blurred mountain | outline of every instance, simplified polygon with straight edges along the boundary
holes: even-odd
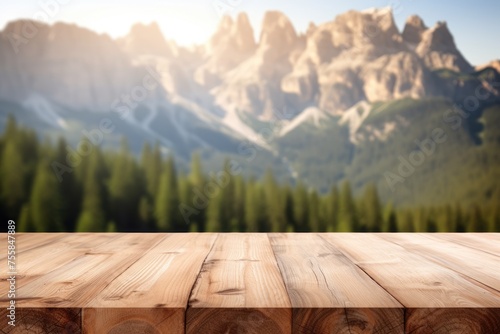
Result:
[[[488,153],[496,144],[493,122],[500,95],[499,60],[474,68],[460,52],[445,22],[439,22],[430,28],[416,15],[409,17],[401,33],[397,27],[390,8],[347,12],[326,23],[310,25],[305,33],[297,32],[292,23],[283,13],[272,11],[265,14],[257,42],[247,14],[242,13],[234,17],[224,17],[208,43],[187,48],[165,39],[157,23],[134,25],[126,36],[116,40],[73,25],[62,23],[50,25],[24,20],[10,22],[0,34],[0,124],[13,112],[20,123],[34,128],[44,135],[64,135],[76,144],[85,132],[97,129],[103,119],[111,119],[115,129],[104,138],[102,145],[116,146],[120,136],[126,136],[136,153],[146,141],[159,142],[165,152],[173,152],[182,164],[197,149],[211,168],[219,168],[221,157],[228,156],[243,162],[247,173],[260,175],[267,165],[276,168],[281,179],[302,179],[310,185],[325,191],[333,184],[345,179],[354,180],[355,190],[370,182],[379,183],[386,198],[394,196],[383,173],[399,166],[398,156],[410,154],[415,148],[415,142],[439,127],[458,124],[446,142],[453,148],[415,172],[412,182],[407,181],[397,200],[402,203],[417,202],[416,196],[427,194],[436,182],[452,182],[445,172],[457,169],[462,158],[474,162],[489,132]],[[490,169],[497,171],[496,157],[488,157]],[[474,191],[465,189],[463,196]]]

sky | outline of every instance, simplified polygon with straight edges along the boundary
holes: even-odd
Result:
[[[206,42],[214,32],[223,13],[235,14],[239,12],[247,12],[257,35],[265,12],[269,10],[278,10],[284,12],[291,20],[298,32],[304,32],[311,21],[317,24],[333,20],[336,16],[349,10],[361,10],[374,7],[392,7],[397,25],[402,30],[407,17],[416,13],[423,18],[427,26],[432,26],[438,21],[446,21],[458,47],[469,61],[476,66],[500,58],[500,0],[353,0],[349,1],[341,0],[214,0],[94,0],[0,0],[0,27],[4,27],[7,22],[21,18],[33,18],[48,22],[64,21],[88,28],[100,33],[106,33],[115,38],[126,35],[132,25],[137,22],[148,23],[155,21],[159,24],[165,36],[183,45],[198,44]]]

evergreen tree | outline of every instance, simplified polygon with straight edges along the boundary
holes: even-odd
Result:
[[[191,160],[191,165],[189,177],[189,181],[191,190],[187,205],[191,206],[198,212],[189,218],[197,225],[196,229],[199,231],[205,231],[205,225],[207,205],[200,197],[204,197],[204,189],[206,181],[203,171],[201,160],[199,153],[193,153]]]
[[[340,197],[339,206],[339,219],[338,232],[349,232],[356,231],[358,226],[357,215],[354,200],[352,194],[350,183],[347,181],[345,181],[342,186]]]
[[[399,231],[398,227],[398,223],[396,214],[393,208],[391,207],[388,212],[387,214],[386,223],[387,228],[386,232],[397,232]]]
[[[326,219],[325,217],[326,223],[326,232],[332,232],[337,231],[338,227],[339,203],[339,194],[337,186],[333,186],[329,194],[326,199]]]
[[[488,232],[488,228],[487,223],[483,216],[481,209],[476,203],[472,207],[469,219],[469,228],[468,232]]]
[[[269,230],[272,232],[277,232],[284,231],[286,223],[285,221],[283,204],[278,187],[273,175],[272,171],[268,169],[265,174],[264,181],[265,202],[267,205],[267,219],[269,226]]]
[[[234,178],[231,174],[230,167],[230,162],[226,159],[223,166],[223,171],[214,176],[213,181],[218,185],[221,197],[219,203],[220,224],[221,232],[229,232],[233,229],[230,227],[238,224],[235,221],[235,185]]]
[[[157,195],[162,173],[162,167],[163,161],[159,144],[157,143],[154,148],[152,153],[147,151],[149,150],[148,145],[144,149],[142,161],[142,167],[145,172],[145,178],[147,185],[147,192],[152,198],[156,198]]]
[[[191,184],[188,178],[181,172],[178,178],[178,188],[180,205],[184,205],[189,206],[193,204],[191,202],[192,190]],[[194,215],[189,216],[187,221],[182,217],[180,224],[179,222],[179,227],[178,231],[187,231],[192,229],[191,225],[197,226],[196,217],[195,213]],[[182,208],[180,206],[176,209],[181,213]]]
[[[307,191],[304,185],[300,181],[295,188],[293,198],[294,207],[293,205],[294,227],[294,231],[299,232],[307,232],[308,230],[309,209],[308,206],[308,196]]]
[[[453,210],[451,206],[449,205],[444,206],[442,221],[443,222],[440,226],[439,231],[442,232],[454,232],[456,229],[455,222],[456,224],[456,219],[454,216]]]
[[[88,157],[88,162],[87,169],[83,186],[83,195],[82,210],[76,222],[76,232],[102,232],[106,231],[106,217],[105,208],[107,203],[106,199],[107,193],[101,175],[103,174],[104,164],[102,157],[97,151]]]
[[[108,221],[107,227],[107,231],[108,233],[112,233],[117,232],[117,230],[116,223],[114,221],[110,221],[109,223]]]
[[[30,200],[30,213],[35,230],[41,232],[54,232],[63,231],[63,214],[61,209],[62,195],[60,192],[59,183],[55,175],[49,165],[49,161],[42,159],[37,169]]]
[[[138,219],[138,204],[145,191],[143,178],[141,177],[140,170],[135,159],[131,156],[126,142],[122,140],[122,145],[121,150],[114,159],[112,167],[112,171],[109,186],[110,207],[111,215],[118,225],[120,230],[129,231],[135,231],[139,229],[137,225]]]
[[[313,191],[309,197],[309,204],[308,206],[309,208],[308,231],[313,232],[319,232],[320,230],[320,225],[319,204],[319,199],[318,195],[316,191]]]
[[[245,195],[246,193],[244,180],[242,176],[238,176],[234,178],[234,201],[235,205],[234,212],[234,216],[235,224],[232,225],[231,230],[236,232],[245,231]]]
[[[245,200],[245,223],[247,232],[256,232],[261,231],[264,219],[264,211],[265,205],[263,199],[263,191],[259,185],[254,180],[250,180],[246,185]]]
[[[414,217],[411,210],[404,210],[402,213],[401,218],[397,219],[399,220],[397,221],[401,223],[401,232],[415,232]]]
[[[457,203],[455,206],[455,211],[454,215],[455,219],[455,232],[460,232],[458,233],[466,232],[465,220],[464,219],[462,207]]]
[[[24,181],[25,181],[24,164],[21,153],[14,140],[7,142],[3,151],[0,164],[0,174],[2,179],[1,188],[1,195],[0,197],[7,212],[7,216],[14,217],[19,213],[22,205],[26,200],[27,196]]]
[[[200,154],[196,152],[192,154],[191,161],[191,168],[189,178],[192,185],[201,189],[202,189],[205,183],[205,179],[202,166]]]
[[[491,216],[491,223],[490,221],[491,230],[492,232],[499,233],[500,231],[500,206],[496,205],[493,210]]]
[[[148,197],[144,195],[145,196],[142,196],[139,202],[139,206],[138,210],[141,229],[141,230],[150,231],[155,231],[153,212],[153,206]]]
[[[63,194],[62,199],[60,204],[63,217],[63,224],[66,231],[75,231],[75,224],[80,208],[81,199],[80,186],[77,181],[73,168],[70,168],[62,174],[59,174],[59,185],[61,193]],[[66,164],[67,150],[68,143],[61,137],[58,141],[54,160],[51,165],[55,174],[58,171],[54,169],[54,163]]]
[[[175,230],[179,223],[179,203],[176,172],[173,157],[170,156],[167,160],[161,178],[158,194],[155,205],[155,215],[159,231],[175,231]]]
[[[375,186],[374,184],[369,184],[366,188],[363,196],[362,203],[362,219],[360,228],[362,232],[379,232],[382,224],[382,216],[380,200]]]
[[[283,203],[284,208],[284,212],[286,224],[286,229],[285,231],[289,232],[293,232],[294,220],[294,211],[293,196],[292,191],[288,185],[283,189],[283,196],[284,205]]]
[[[18,218],[19,223],[17,232],[32,232],[36,231],[36,228],[33,223],[30,212],[29,205],[25,204],[22,208],[19,219]]]
[[[415,232],[427,232],[428,224],[428,216],[426,211],[424,207],[420,207],[415,210],[414,217],[416,218],[414,219],[415,225]]]
[[[209,200],[209,203],[207,209],[206,218],[207,220],[205,226],[207,232],[219,232],[223,231],[222,221],[223,217],[222,207],[223,205],[223,198],[222,189],[217,187],[216,190]],[[217,184],[213,178],[211,181],[212,184]]]
[[[438,232],[438,226],[436,220],[436,211],[433,209],[431,209],[431,210],[427,216],[426,215],[425,224],[425,232],[433,233]]]

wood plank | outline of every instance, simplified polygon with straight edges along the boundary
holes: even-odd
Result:
[[[15,318],[15,326],[12,326],[7,323],[7,311],[3,307],[0,311],[0,316],[2,320],[0,324],[0,333],[17,334],[78,334],[82,333],[81,322],[81,310],[73,308],[20,308],[16,309]]]
[[[184,314],[179,315],[179,313],[165,308],[118,308],[88,309],[83,309],[82,314],[82,325],[85,334],[97,333],[116,334],[155,334],[166,333],[171,334],[184,333]]]
[[[47,244],[45,242],[18,254],[16,248],[17,283],[18,287],[22,286],[28,282],[36,278],[60,267],[85,252],[90,252],[94,247],[110,241],[111,239],[120,237],[120,234],[95,234],[88,233],[70,237],[70,235],[61,236],[56,240]],[[7,268],[7,259],[0,260],[0,267]],[[8,276],[6,272],[1,272],[0,279],[5,280]],[[3,296],[4,287],[0,287],[0,296]],[[45,235],[39,239],[46,240]]]
[[[193,234],[168,234],[162,241],[145,253],[141,260],[136,262],[100,291],[95,297],[86,304],[83,313],[83,322],[88,334],[97,333],[184,333],[185,321],[185,314],[191,290],[206,258],[216,238],[216,234],[191,233]]]
[[[413,310],[405,314],[405,332],[432,333],[444,333],[443,323],[453,324],[453,328],[477,328],[481,331],[461,331],[465,333],[489,333],[488,329],[500,326],[500,315],[498,311],[500,304],[500,294],[492,289],[482,287],[466,279],[458,273],[410,252],[400,246],[384,240],[379,236],[371,234],[331,234],[324,236],[335,245],[407,308]],[[485,315],[492,319],[474,318],[478,315],[476,311],[470,312],[464,317],[464,311],[482,309]],[[472,325],[467,321],[473,321]]]
[[[293,333],[339,333],[360,332],[364,330],[381,334],[404,333],[404,313],[403,306],[335,247],[322,238],[319,234],[273,234],[269,235],[272,247],[276,256],[293,308]]]
[[[70,237],[70,234],[64,233],[18,233],[14,234],[16,245],[16,254],[19,255],[36,248],[42,247],[54,244],[59,242],[66,238]],[[0,244],[7,244],[7,233],[2,233],[0,236]],[[0,261],[4,261],[8,257],[5,251],[0,256]]]
[[[16,238],[23,251],[18,253],[16,329],[2,322],[0,332],[8,333],[190,333],[399,333],[500,333],[500,300],[498,267],[500,254],[496,253],[500,235],[492,234],[277,234],[60,234],[23,234]],[[7,285],[0,284],[0,317],[7,319]],[[0,275],[3,284],[7,277],[4,271]],[[0,265],[6,265],[5,256]],[[4,233],[0,240],[7,240]]]
[[[463,275],[463,277],[469,277],[500,292],[500,277],[499,273],[500,267],[500,259],[496,256],[474,249],[469,248],[460,244],[444,239],[438,234],[419,235],[413,234],[381,234],[382,238],[397,244],[414,254],[418,254],[444,267],[449,268]]]
[[[475,249],[483,251],[496,256],[500,256],[500,233],[439,233],[440,238],[456,243]],[[428,235],[427,233],[422,235]]]
[[[421,308],[419,309],[408,309],[406,312],[406,329],[405,333],[418,334],[448,334],[452,333],[465,334],[496,334],[500,333],[500,308],[456,308],[452,309],[446,308]]]
[[[96,293],[109,283],[122,272],[140,258],[144,253],[162,239],[165,235],[151,234],[141,234],[139,239],[137,234],[122,234],[106,243],[99,245],[89,252],[81,250],[79,255],[69,262],[52,271],[29,282],[18,289],[17,304],[22,307],[31,308],[64,307],[81,308],[90,300],[95,298]],[[73,238],[79,238],[76,233]]]
[[[219,234],[212,250],[205,261],[190,298],[189,307],[186,314],[186,333],[192,333],[260,333],[291,333],[291,305],[272,249],[267,234],[230,234]]]
[[[17,329],[34,328],[34,333],[77,333],[82,324],[81,306],[88,296],[92,296],[103,286],[99,284],[107,284],[121,270],[140,257],[141,250],[146,249],[155,244],[155,240],[159,240],[163,237],[159,235],[143,235],[140,243],[136,235],[120,234],[93,234],[84,235],[72,234],[64,243],[52,245],[53,249],[47,246],[41,248],[48,252],[39,254],[43,257],[48,257],[49,261],[41,262],[47,272],[42,275],[26,276],[33,279],[17,289],[16,300],[16,313],[21,312],[21,327],[17,326],[16,333],[26,333]],[[66,262],[63,264],[59,263],[57,269],[50,270],[51,259]],[[63,315],[73,311],[78,313],[77,322]],[[36,265],[31,268],[35,272],[43,269]],[[63,253],[50,253],[55,249],[60,249]],[[62,312],[54,312],[53,307],[57,307]],[[2,299],[3,304],[8,301]],[[33,256],[36,262],[37,256]],[[51,331],[45,331],[48,327]]]

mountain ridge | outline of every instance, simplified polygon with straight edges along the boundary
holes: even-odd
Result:
[[[327,22],[311,25],[305,34],[297,32],[289,18],[279,11],[266,12],[258,40],[254,39],[254,29],[245,13],[223,18],[214,34],[206,45],[187,48],[165,39],[157,23],[134,25],[127,36],[114,40],[106,35],[63,23],[48,25],[23,20],[10,23],[0,34],[0,101],[0,118],[5,118],[14,102],[22,111],[18,116],[34,129],[67,135],[94,128],[100,119],[112,118],[117,130],[106,143],[112,146],[118,142],[115,136],[121,135],[135,139],[133,150],[138,152],[142,143],[157,140],[164,148],[186,162],[193,151],[201,151],[204,159],[212,162],[208,168],[216,169],[217,160],[225,155],[246,163],[248,174],[261,175],[267,165],[281,171],[283,179],[305,178],[311,185],[322,189],[347,178],[356,179],[355,189],[367,182],[383,182],[383,170],[377,167],[370,173],[359,168],[377,160],[377,166],[387,166],[379,157],[368,154],[365,150],[385,152],[388,157],[411,150],[411,142],[393,152],[385,151],[384,145],[393,145],[415,121],[407,111],[427,110],[430,105],[445,108],[477,100],[479,111],[497,103],[500,95],[500,67],[497,61],[473,68],[457,48],[452,34],[445,23],[440,22],[429,28],[419,16],[409,16],[403,31],[399,31],[390,8],[346,12]],[[480,139],[479,119],[463,120],[462,135],[475,137],[468,145]],[[18,54],[11,46],[13,36],[22,37],[25,24],[36,26],[36,37],[20,42]],[[303,166],[305,160],[317,161],[316,176]],[[116,106],[129,111],[128,117],[119,117]],[[435,116],[424,114],[431,128]],[[425,121],[418,121],[419,127],[426,127]],[[435,111],[447,115],[447,109]],[[424,128],[414,131],[424,135]],[[330,142],[332,147],[324,147],[324,142]]]

